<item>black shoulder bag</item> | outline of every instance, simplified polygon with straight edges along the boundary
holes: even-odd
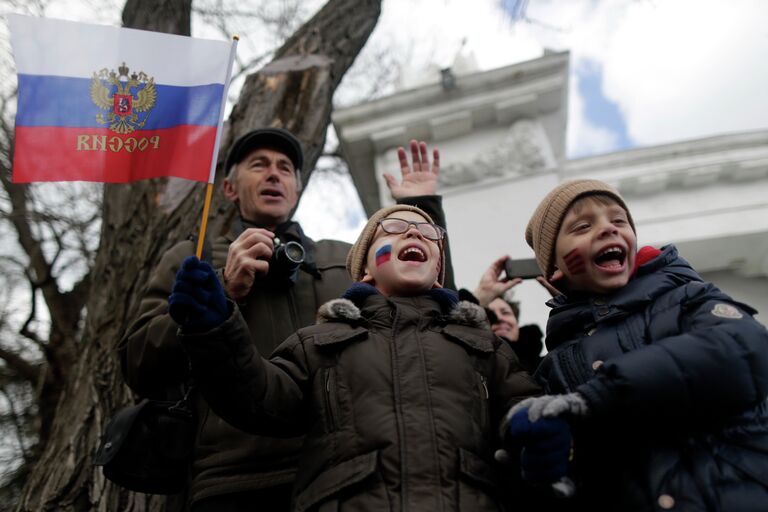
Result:
[[[143,399],[137,404],[122,408],[113,416],[107,425],[93,463],[102,466],[103,475],[111,481],[129,490],[151,494],[175,494],[182,491],[188,483],[189,468],[191,463],[195,433],[195,420],[189,397],[193,387],[188,385],[182,398],[176,401],[153,400]]]

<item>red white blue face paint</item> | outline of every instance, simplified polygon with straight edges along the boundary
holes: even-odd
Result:
[[[577,249],[574,249],[563,257],[563,260],[569,273],[573,275],[584,273],[586,270],[586,261]]]
[[[375,260],[377,267],[391,260],[392,244],[386,244],[381,247],[376,251],[375,256]]]

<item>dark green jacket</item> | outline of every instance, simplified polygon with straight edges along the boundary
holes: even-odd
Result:
[[[251,490],[288,483],[293,480],[301,439],[274,439],[246,434],[228,424],[210,410],[203,399],[197,399],[198,429],[192,473],[192,501],[211,496]],[[177,339],[178,325],[167,315],[167,302],[178,268],[185,257],[194,253],[193,241],[184,241],[165,254],[150,280],[149,287],[141,303],[139,317],[129,328],[120,345],[120,353],[124,376],[130,387],[141,396],[163,398],[168,390],[187,380],[188,362]],[[314,269],[304,268],[299,272],[297,284],[290,286],[261,286],[257,283],[239,309],[250,328],[250,338],[259,350],[269,353],[281,342],[300,327],[314,323],[317,307],[324,302],[340,295],[351,281],[344,265],[349,244],[335,241],[322,241],[315,243],[304,237],[303,244],[314,257]],[[212,243],[212,263],[215,268],[224,268],[229,245],[237,236],[234,231]]]
[[[492,466],[497,427],[509,407],[521,399],[540,392],[530,376],[525,373],[508,345],[491,333],[481,307],[463,302],[449,313],[430,297],[388,298],[376,293],[356,302],[340,298],[320,308],[322,323],[299,330],[275,351],[269,361],[262,359],[249,341],[248,328],[237,310],[225,323],[205,335],[183,334],[181,340],[188,352],[195,380],[214,409],[243,430],[276,436],[306,434],[295,487],[293,508],[296,512],[322,510],[354,511],[367,510],[408,511],[499,511],[496,476]]]
[[[198,429],[192,473],[191,498],[193,502],[206,497],[265,488],[293,482],[301,439],[276,439],[246,434],[229,425],[210,410],[201,397],[197,402]],[[282,342],[300,328],[314,324],[317,310],[323,303],[340,296],[353,283],[344,265],[350,245],[339,241],[322,240],[316,243],[303,234],[298,224],[293,223],[283,238],[300,241],[308,253],[308,265],[301,266],[295,286],[266,285],[257,281],[248,297],[238,308],[248,326],[252,342],[261,354],[269,354]],[[170,389],[176,391],[188,378],[188,361],[177,339],[178,325],[169,317],[167,301],[178,269],[185,257],[194,254],[195,249],[193,241],[184,241],[171,248],[163,257],[153,273],[140,305],[137,319],[129,326],[118,347],[124,378],[133,391],[141,397],[166,398]],[[212,242],[209,259],[216,270],[224,267],[230,243],[242,232],[243,226],[239,224],[228,234]],[[438,223],[445,225],[439,196],[421,196],[404,200],[423,209]],[[446,279],[452,279],[450,264],[447,260]]]

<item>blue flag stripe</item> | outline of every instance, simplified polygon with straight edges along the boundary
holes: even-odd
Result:
[[[29,75],[19,74],[18,79],[18,105],[16,122],[17,126],[41,127],[84,127],[101,128],[106,126],[96,121],[96,116],[100,113],[105,116],[112,111],[99,108],[91,99],[91,79],[38,75]],[[149,113],[139,113],[140,120],[146,119],[146,124],[141,128],[147,130],[163,129],[183,125],[217,126],[218,121],[218,111],[222,96],[223,84],[213,84],[190,87],[159,85],[155,83],[157,98],[154,106]]]

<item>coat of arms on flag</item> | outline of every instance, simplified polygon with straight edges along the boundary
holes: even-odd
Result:
[[[91,99],[96,106],[106,111],[106,116],[103,112],[96,113],[96,119],[99,124],[108,124],[109,129],[117,133],[125,134],[144,127],[148,117],[157,100],[157,90],[154,83],[154,79],[142,71],[130,73],[129,67],[124,62],[116,71],[103,68],[98,73],[94,72],[90,88]]]

